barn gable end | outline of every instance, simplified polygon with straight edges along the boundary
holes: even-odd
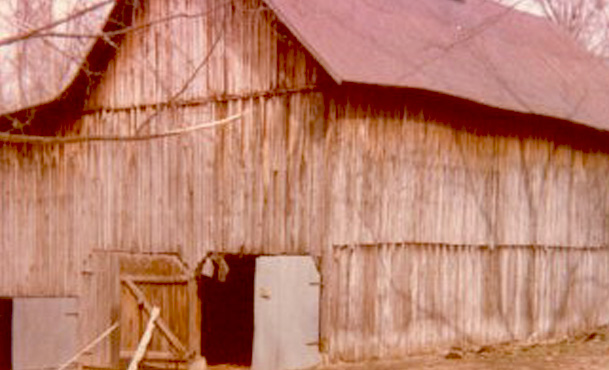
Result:
[[[132,108],[158,105],[201,104],[215,100],[220,101],[235,100],[264,95],[282,94],[293,90],[314,88],[329,78],[320,66],[277,19],[272,11],[261,0],[246,0],[229,2],[218,0],[214,1],[180,1],[172,3],[153,1],[144,1],[136,13],[134,22],[136,29],[130,33],[117,51],[117,55],[110,63],[103,82],[88,102],[88,110]]]

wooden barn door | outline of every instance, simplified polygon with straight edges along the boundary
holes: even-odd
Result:
[[[199,344],[197,338],[199,336],[197,319],[198,313],[198,298],[196,294],[196,284],[187,270],[177,259],[169,256],[130,256],[126,258],[121,257],[120,266],[121,292],[121,360],[128,361],[132,357],[146,326],[152,307],[156,306],[160,308],[160,316],[150,344],[143,361],[153,365],[163,365],[172,367],[185,362],[190,354]]]
[[[319,308],[320,276],[312,258],[305,256],[276,256],[272,257],[260,257],[256,259],[254,310],[254,339],[252,365],[252,370],[285,370],[309,368],[317,364],[320,360],[319,347]]]

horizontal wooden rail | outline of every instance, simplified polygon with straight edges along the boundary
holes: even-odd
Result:
[[[142,275],[130,275],[121,279],[123,280],[128,279],[133,282],[136,283],[167,285],[176,284],[187,284],[189,280],[189,277],[185,275],[161,276]]]
[[[157,351],[152,351],[148,350],[144,356],[142,361],[153,361],[164,362],[181,363],[186,362],[186,359],[178,357],[176,357],[173,353],[169,352]],[[123,360],[127,360],[131,359],[135,355],[135,351],[125,350],[120,350],[120,358]]]

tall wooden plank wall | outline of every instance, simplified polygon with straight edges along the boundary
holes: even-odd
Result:
[[[423,243],[444,243],[472,245],[539,245],[581,247],[603,246],[609,244],[609,188],[606,183],[609,167],[609,154],[592,139],[601,136],[599,132],[572,127],[561,136],[557,134],[560,122],[545,121],[541,118],[503,114],[479,107],[447,117],[436,115],[447,122],[434,121],[434,111],[452,103],[449,98],[411,106],[410,98],[417,94],[381,89],[348,88],[327,95],[328,131],[326,138],[328,173],[327,185],[331,200],[330,245],[409,241]],[[587,148],[586,137],[592,138]]]
[[[511,246],[477,246],[400,243],[390,244],[338,246],[333,247],[334,269],[330,272],[332,302],[329,314],[333,323],[328,333],[327,343],[331,360],[353,361],[397,357],[411,353],[455,346],[472,346],[488,343],[528,339],[535,340],[577,332],[609,322],[609,292],[606,285],[609,280],[609,248],[582,248]]]
[[[124,251],[135,253],[174,253],[182,255],[191,268],[212,249],[258,253],[305,253],[310,244],[319,249],[320,229],[309,224],[310,209],[321,206],[309,196],[320,191],[309,185],[313,177],[323,175],[319,156],[323,125],[322,95],[315,90],[321,73],[316,62],[291,38],[278,32],[274,16],[258,1],[142,1],[133,32],[129,33],[99,86],[93,92],[85,112],[73,129],[83,135],[108,134],[125,135],[158,133],[245,112],[243,118],[225,126],[178,137],[146,142],[3,146],[1,160],[3,215],[1,228],[0,263],[0,295],[79,295],[80,270],[93,250]]]
[[[114,253],[106,253],[93,251],[83,262],[82,277],[81,281],[82,287],[79,293],[79,347],[86,345],[95,339],[109,328],[120,320],[121,316],[120,256]],[[121,335],[120,327],[109,335],[108,339],[102,340],[96,347],[85,353],[79,361],[89,366],[101,368],[118,365]]]
[[[126,134],[155,133],[215,120],[243,112],[244,118],[219,128],[201,131],[173,139],[131,145],[117,146],[113,149],[97,148],[88,157],[102,171],[129,186],[109,197],[124,197],[125,202],[101,211],[119,215],[112,237],[96,243],[104,248],[112,248],[117,245],[138,252],[172,252],[182,254],[189,265],[195,264],[210,250],[253,253],[306,253],[321,246],[321,228],[310,224],[310,212],[322,206],[314,178],[324,174],[320,152],[323,142],[324,117],[323,98],[316,87],[329,79],[307,52],[284,30],[272,13],[258,0],[232,1],[215,0],[211,1],[145,1],[138,23],[145,24],[170,17],[170,21],[152,25],[129,34],[109,68],[106,77],[89,102],[88,113],[82,120],[82,131],[93,134],[106,133]],[[120,170],[123,161],[129,162],[129,169]]]
[[[78,146],[64,147],[52,145],[33,148],[4,146],[0,153],[0,201],[2,205],[0,229],[0,295],[17,297],[30,296],[76,296],[79,291],[79,280],[82,262],[86,254],[83,250],[73,246],[83,244],[79,228],[75,221],[88,211],[79,195],[85,182],[75,153],[80,153]]]
[[[496,129],[487,127],[507,123],[500,116],[482,109],[454,117],[455,122],[437,123],[432,118],[443,116],[429,111],[430,107],[441,106],[432,98],[422,104],[383,95],[386,90],[376,89],[377,97],[354,88],[330,93],[327,102],[329,131],[326,140],[328,166],[327,185],[330,219],[328,234],[329,246],[324,256],[324,333],[330,359],[349,361],[397,356],[440,346],[489,343],[514,339],[543,338],[609,323],[609,275],[607,222],[609,218],[607,178],[609,167],[608,155],[596,144],[576,141],[586,135],[573,129],[573,147],[565,144],[564,138],[554,132],[560,130],[537,118],[534,137],[526,128],[531,122],[508,121],[510,128]],[[461,126],[464,119],[480,126]]]
[[[265,97],[208,106],[186,107],[171,114],[169,122],[192,125],[246,110],[245,117],[223,127],[193,133],[179,137],[140,143],[90,145],[81,157],[92,181],[81,191],[90,212],[82,218],[82,232],[88,233],[89,243],[100,249],[110,251],[118,249],[134,253],[174,253],[182,255],[192,269],[210,250],[237,253],[269,254],[274,253],[319,254],[323,229],[319,223],[322,213],[321,180],[324,174],[321,152],[323,143],[323,111],[319,113],[319,104],[324,102],[320,93],[309,93]],[[113,113],[106,118],[108,126],[119,132],[118,125],[130,126],[126,130],[132,132],[145,117],[147,113],[125,113]],[[104,113],[85,117],[86,122],[97,123]],[[321,215],[317,220],[310,219],[312,214]]]

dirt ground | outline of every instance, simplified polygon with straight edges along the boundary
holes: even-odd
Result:
[[[439,370],[455,369],[460,370],[476,370],[489,369],[506,370],[510,369],[529,370],[561,370],[566,369],[609,370],[609,328],[605,327],[595,331],[556,341],[536,344],[505,344],[493,346],[486,346],[467,351],[457,348],[438,354],[413,357],[398,361],[367,363],[354,365],[342,364],[323,368],[323,370]]]

